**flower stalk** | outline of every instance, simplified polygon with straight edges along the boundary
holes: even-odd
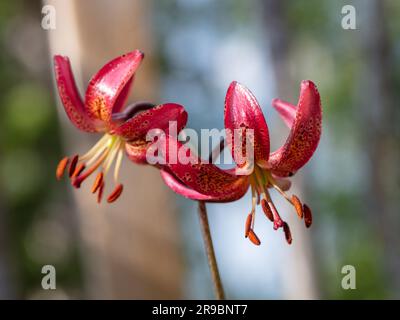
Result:
[[[209,267],[211,274],[214,287],[215,295],[218,300],[225,300],[225,295],[220,275],[217,263],[214,249],[210,230],[205,201],[198,201],[198,210],[201,229]]]

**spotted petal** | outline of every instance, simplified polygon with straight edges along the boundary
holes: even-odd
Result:
[[[312,81],[302,81],[300,91],[300,95],[296,111],[295,119],[294,119],[289,136],[283,146],[271,154],[269,160],[268,167],[276,176],[288,176],[296,171],[306,164],[312,156],[318,145],[321,133],[322,112],[320,96],[316,87]]]
[[[254,130],[254,135],[252,139],[254,151],[254,161],[257,163],[267,163],[269,157],[270,145],[268,128],[260,106],[253,94],[244,86],[234,81],[229,87],[226,95],[225,104],[225,116],[224,114],[225,127],[227,129],[227,142],[231,145],[233,157],[239,166],[247,165],[250,160],[248,156],[246,158],[245,133],[250,129]],[[235,141],[235,131],[242,135],[242,141]],[[244,157],[246,161],[241,161]]]
[[[129,141],[140,139],[144,139],[149,130],[156,129],[161,129],[167,133],[170,125],[176,128],[176,135],[186,126],[188,116],[183,106],[173,103],[167,103],[165,104],[159,105],[136,114],[114,130],[113,132]]]
[[[88,132],[95,132],[97,131],[95,123],[87,115],[81,97],[77,88],[68,57],[58,55],[54,55],[54,63],[55,77],[59,95],[65,110],[71,122],[79,129]]]
[[[85,106],[91,119],[102,120],[107,128],[111,125],[111,121],[112,113],[120,111],[128,95],[130,87],[132,83],[135,72],[139,66],[144,56],[138,49],[134,51],[118,57],[109,62],[99,70],[97,74],[94,75],[89,84],[86,92],[85,101]]]
[[[278,99],[273,99],[272,104],[275,109],[276,109],[286,125],[290,128],[292,127],[294,119],[295,119],[296,115],[297,107],[293,105],[288,102]]]
[[[128,157],[131,161],[137,164],[147,164],[146,153],[150,142],[147,141],[143,139],[139,139],[125,144],[125,150]]]
[[[236,176],[225,171],[212,164],[203,161],[188,148],[173,137],[164,135],[158,141],[159,150],[166,162],[161,172],[162,177],[167,185],[175,192],[190,199],[217,202],[225,202],[237,200],[245,194],[249,186],[249,178],[246,176]],[[185,160],[181,161],[184,154]]]
[[[160,171],[162,179],[168,187],[176,193],[181,195],[187,198],[194,200],[209,201],[213,201],[213,196],[203,194],[194,190],[190,188],[185,185],[171,173],[166,169],[161,169]]]

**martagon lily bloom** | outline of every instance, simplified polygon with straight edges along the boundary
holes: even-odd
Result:
[[[68,173],[74,187],[79,188],[82,182],[98,170],[92,189],[92,193],[98,192],[98,201],[100,203],[105,186],[106,175],[115,161],[114,178],[115,187],[106,200],[110,203],[113,202],[121,195],[123,188],[118,176],[124,151],[132,162],[146,164],[146,152],[149,142],[145,141],[147,132],[152,129],[160,129],[168,131],[169,121],[175,121],[178,132],[187,124],[187,113],[181,105],[169,103],[156,106],[149,103],[137,103],[124,108],[125,103],[136,72],[144,56],[142,52],[135,50],[112,60],[102,67],[92,78],[87,88],[84,101],[82,100],[77,88],[68,58],[58,55],[54,57],[55,76],[60,97],[70,121],[81,131],[92,133],[103,133],[102,137],[86,154],[63,158],[57,167],[56,174],[57,179],[61,179],[68,165]]]
[[[250,239],[256,245],[260,245],[260,241],[254,230],[256,207],[259,203],[267,218],[272,221],[274,229],[282,228],[288,243],[292,243],[292,236],[288,225],[280,216],[272,200],[268,188],[274,188],[292,205],[300,218],[304,218],[306,227],[310,227],[312,220],[311,210],[307,205],[302,203],[296,195],[289,196],[286,192],[290,187],[290,181],[286,178],[291,176],[308,162],[316,149],[320,139],[322,119],[322,112],[320,96],[316,87],[312,81],[301,81],[299,101],[296,106],[275,98],[272,103],[290,129],[290,133],[284,145],[270,154],[270,143],[268,127],[258,102],[252,93],[246,87],[234,81],[228,89],[225,102],[225,127],[232,132],[238,128],[244,135],[248,129],[253,129],[253,137],[252,141],[254,153],[252,159],[248,158],[242,167],[247,169],[238,176],[237,170],[223,170],[213,164],[202,161],[189,148],[185,152],[198,164],[168,163],[168,154],[166,154],[167,164],[160,172],[166,184],[177,193],[191,199],[212,202],[225,202],[234,201],[240,198],[251,188],[252,196],[251,210],[247,217],[245,225],[245,237]],[[165,136],[164,141],[173,148],[169,150],[178,150],[186,147],[173,137]],[[243,148],[235,148],[232,140],[226,139],[231,148],[233,158],[237,160],[238,152],[243,157]]]

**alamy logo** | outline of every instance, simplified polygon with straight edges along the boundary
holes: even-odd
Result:
[[[44,30],[55,30],[56,28],[56,10],[54,6],[50,5],[46,5],[42,7],[42,14],[44,15],[41,22],[41,25]]]
[[[341,272],[343,274],[345,274],[346,275],[342,278],[341,285],[344,290],[347,290],[352,289],[352,290],[356,289],[356,270],[354,266],[350,265],[346,265],[342,267]]]
[[[56,288],[56,270],[54,266],[52,265],[44,265],[42,268],[41,273],[46,275],[44,276],[43,277],[41,283],[43,289],[46,290],[55,290]]]
[[[341,21],[341,25],[344,30],[355,30],[356,28],[356,10],[354,6],[350,5],[345,5],[344,7],[343,5],[341,12],[344,16],[343,16]]]

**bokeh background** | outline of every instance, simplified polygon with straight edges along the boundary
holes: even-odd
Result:
[[[181,103],[189,110],[189,128],[223,128],[223,103],[227,87],[232,80],[240,81],[252,90],[261,104],[269,124],[273,149],[284,142],[288,132],[269,103],[274,96],[296,103],[301,79],[311,79],[317,84],[322,98],[324,116],[322,141],[312,160],[293,179],[294,191],[313,208],[314,225],[307,231],[289,207],[274,194],[278,206],[293,228],[294,245],[287,246],[282,233],[274,232],[268,222],[258,218],[257,231],[263,244],[256,248],[243,238],[244,221],[250,208],[249,196],[234,203],[209,205],[209,218],[222,278],[228,298],[283,299],[369,299],[400,298],[400,217],[399,213],[400,177],[399,101],[400,95],[400,2],[395,0],[287,0],[226,0],[108,1],[104,0],[64,1],[15,0],[0,2],[0,298],[87,298],[201,298],[213,298],[212,286],[201,238],[195,203],[175,195],[165,187],[155,169],[124,163],[125,194],[115,205],[97,205],[86,184],[80,191],[73,190],[67,181],[56,183],[54,171],[62,155],[86,151],[97,138],[76,131],[66,118],[54,88],[51,56],[56,52],[70,57],[82,93],[93,72],[113,57],[136,48],[142,49],[147,55],[138,73],[130,99]],[[48,291],[41,289],[41,267],[48,264],[54,265],[57,272],[57,289]],[[56,7],[56,30],[44,30],[41,26],[43,4]],[[343,30],[341,23],[343,6],[349,4],[356,8],[356,30]],[[343,290],[341,270],[346,264],[356,267],[356,290]]]

